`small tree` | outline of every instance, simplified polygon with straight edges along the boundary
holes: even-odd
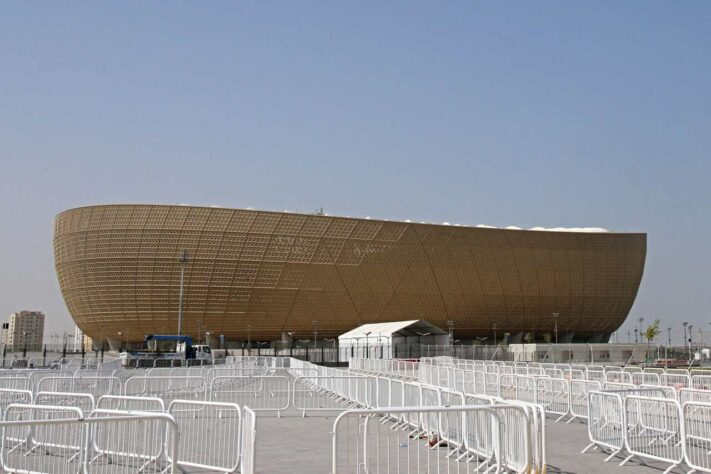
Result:
[[[652,342],[660,333],[660,320],[656,319],[651,325],[646,328],[644,335],[648,342],[648,344]]]
[[[660,334],[660,322],[657,318],[651,325],[647,327],[644,333],[644,336],[647,340],[647,350],[646,359],[649,360],[649,351],[651,342]]]
[[[543,334],[543,338],[546,343],[550,344],[552,340],[552,336],[549,332]]]
[[[534,342],[533,341],[533,335],[531,332],[527,332],[524,336],[523,338],[525,342],[530,343]]]

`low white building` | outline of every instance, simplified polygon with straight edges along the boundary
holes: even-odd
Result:
[[[339,359],[344,362],[354,358],[374,358],[381,359],[419,357],[419,350],[421,345],[446,345],[450,343],[448,332],[422,320],[405,321],[365,324],[343,334],[338,338],[339,346]]]
[[[643,343],[632,344],[596,343],[592,344],[582,343],[571,343],[547,344],[509,344],[508,349],[513,355],[515,361],[528,362],[567,363],[576,363],[583,362],[599,364],[624,364],[644,362],[649,356],[653,361],[657,357],[656,346]]]

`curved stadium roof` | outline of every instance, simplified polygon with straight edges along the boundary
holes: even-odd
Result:
[[[561,334],[573,332],[578,339],[610,334],[624,321],[634,301],[644,269],[646,234],[522,230],[423,224],[293,213],[171,205],[98,205],[67,210],[56,216],[54,230],[55,263],[62,294],[77,325],[91,337],[101,339],[122,333],[124,339],[139,341],[146,334],[176,332],[180,266],[176,258],[184,248],[191,257],[185,269],[185,329],[196,337],[202,330],[224,335],[229,339],[270,339],[279,338],[283,331],[305,335],[312,333],[312,320],[319,320],[319,336],[334,337],[365,323],[423,319],[440,327],[453,320],[457,337],[488,336],[496,323],[499,334],[552,331],[552,313],[559,313],[558,326]]]

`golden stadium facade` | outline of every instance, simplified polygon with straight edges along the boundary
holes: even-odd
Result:
[[[186,249],[190,258],[185,266],[184,332],[197,336],[206,331],[230,340],[274,340],[287,331],[299,339],[309,338],[317,320],[319,337],[334,337],[364,323],[423,319],[445,329],[451,320],[457,338],[492,337],[494,324],[499,334],[552,333],[556,318],[560,336],[573,335],[578,340],[607,337],[626,319],[637,293],[645,264],[646,234],[562,232],[451,226],[224,208],[163,205],[101,205],[72,209],[57,215],[54,227],[54,253],[60,288],[70,312],[80,329],[94,339],[118,338],[138,342],[147,334],[176,333],[180,282],[179,254]]]

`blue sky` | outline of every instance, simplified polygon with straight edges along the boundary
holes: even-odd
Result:
[[[630,318],[659,319],[680,338],[683,319],[702,325],[711,342],[711,252],[709,248],[711,191],[711,5],[707,2],[243,2],[18,2],[0,4],[0,220],[0,315],[23,309],[43,309],[48,315],[49,332],[72,327],[54,275],[51,241],[52,217],[66,208],[95,203],[130,202],[182,203],[310,211],[323,206],[329,214],[503,226],[597,226],[619,231],[648,232],[648,256],[644,280]]]

